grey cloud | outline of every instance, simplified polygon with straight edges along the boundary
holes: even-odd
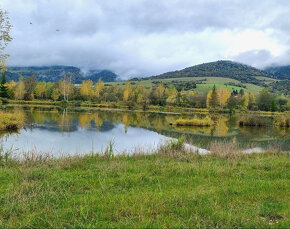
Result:
[[[11,55],[8,64],[13,65],[42,65],[61,64],[78,66],[83,68],[110,69],[120,74],[123,78],[152,75],[189,66],[194,64],[221,59],[228,59],[232,54],[227,52],[231,44],[222,37],[225,32],[233,36],[247,30],[264,32],[268,30],[272,31],[271,38],[285,47],[284,53],[279,57],[273,57],[270,50],[251,50],[238,54],[232,59],[256,66],[262,66],[274,60],[286,63],[288,55],[287,50],[290,44],[289,29],[290,1],[286,0],[242,0],[181,0],[57,0],[1,0],[0,6],[8,10],[14,27],[12,33],[14,40],[9,45],[7,50]]]
[[[244,52],[233,58],[235,61],[243,63],[254,66],[255,67],[263,69],[264,68],[271,65],[281,65],[281,66],[290,64],[289,59],[290,61],[290,48],[279,56],[273,56],[269,51],[265,50],[253,50],[245,52]]]

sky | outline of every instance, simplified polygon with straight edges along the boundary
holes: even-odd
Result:
[[[116,72],[122,79],[150,76],[199,64],[219,60],[232,60],[260,68],[272,65],[285,65],[290,64],[290,0],[285,0],[0,0],[0,8],[8,11],[11,23],[13,27],[11,33],[13,40],[8,46],[6,50],[10,55],[7,66],[33,66],[64,65],[77,66],[85,71],[91,69],[106,69]]]

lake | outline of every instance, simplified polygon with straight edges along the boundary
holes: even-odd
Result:
[[[136,152],[152,153],[155,150],[162,144],[173,138],[178,138],[184,135],[190,144],[201,149],[209,149],[211,143],[215,141],[229,141],[233,140],[237,141],[243,150],[254,148],[258,150],[274,147],[280,147],[284,150],[290,150],[290,132],[289,128],[264,127],[238,127],[237,122],[239,115],[225,115],[217,114],[209,116],[215,121],[215,125],[211,127],[178,127],[169,124],[181,117],[186,118],[192,118],[193,116],[204,117],[206,114],[194,114],[190,115],[170,114],[151,112],[144,112],[75,108],[66,109],[54,107],[10,106],[6,106],[1,109],[17,112],[23,112],[25,115],[25,127],[17,132],[0,132],[0,143],[5,151],[11,151],[15,156],[24,152],[35,151],[41,153],[47,153],[55,156],[88,154],[93,152],[100,153],[104,152],[110,142],[113,143],[114,153],[119,154],[125,153],[130,154]],[[266,117],[271,121],[272,117]]]

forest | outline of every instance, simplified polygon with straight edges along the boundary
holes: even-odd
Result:
[[[237,90],[229,90],[225,88],[218,88],[214,85],[212,89],[207,93],[197,93],[195,90],[195,83],[188,83],[184,85],[174,82],[170,84],[157,81],[149,88],[142,85],[134,86],[134,82],[126,82],[124,87],[116,85],[106,85],[100,78],[96,84],[89,80],[83,80],[81,85],[72,84],[72,76],[65,76],[60,80],[56,82],[38,82],[35,77],[20,77],[17,82],[13,81],[8,82],[3,71],[0,86],[0,96],[3,101],[14,100],[20,101],[22,100],[31,101],[36,100],[67,101],[88,101],[96,103],[112,103],[124,105],[129,107],[133,107],[137,105],[142,106],[145,110],[148,105],[169,106],[196,108],[223,109],[223,110],[234,111],[235,109],[244,110],[278,111],[282,112],[290,109],[290,103],[288,98],[283,95],[272,94],[265,88],[256,95],[252,92],[248,92],[243,89]]]

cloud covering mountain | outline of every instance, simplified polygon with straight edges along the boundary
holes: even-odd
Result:
[[[173,70],[179,69],[201,63],[223,59],[228,59],[237,61],[257,67],[263,67],[270,64],[290,64],[290,1],[286,0],[242,0],[194,0],[157,0],[61,0],[1,0],[0,7],[8,11],[13,25],[12,35],[14,39],[9,45],[7,50],[11,55],[8,64],[20,66],[37,65],[71,65],[80,67],[84,69],[110,69],[125,79],[129,77],[154,75]]]

